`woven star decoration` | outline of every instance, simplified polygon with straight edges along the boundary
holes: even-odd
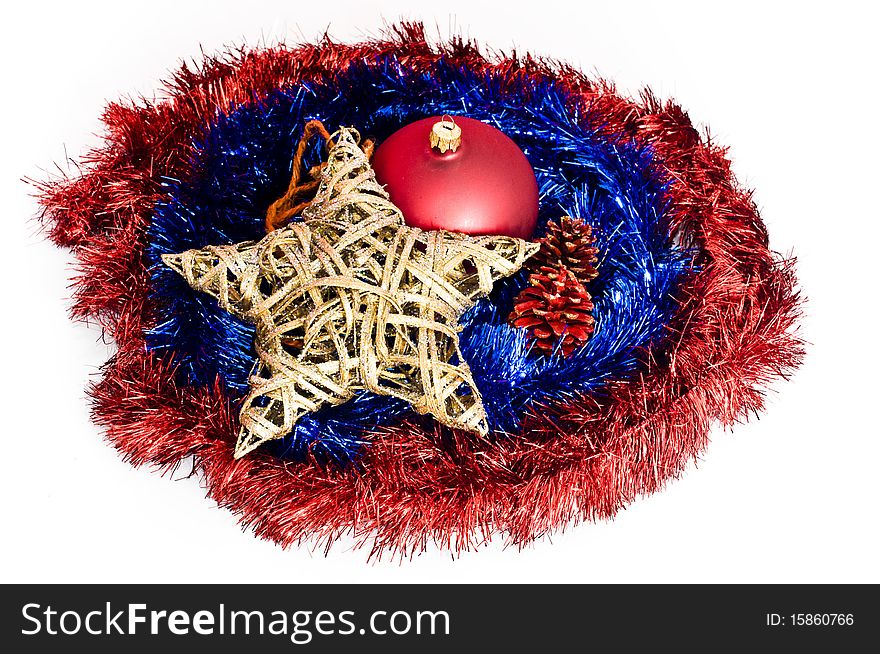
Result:
[[[419,413],[429,413],[446,425],[483,434],[489,431],[482,399],[459,348],[459,317],[479,298],[490,292],[495,280],[515,273],[540,246],[520,239],[503,236],[471,236],[443,231],[425,231],[405,225],[402,214],[378,183],[353,129],[342,128],[335,136],[315,199],[302,213],[302,220],[271,232],[260,241],[218,246],[162,256],[165,263],[183,276],[194,289],[213,295],[224,309],[255,325],[255,349],[258,356],[240,414],[241,427],[234,454],[238,459],[265,442],[288,435],[302,416],[325,405],[341,405],[363,390],[404,399]]]

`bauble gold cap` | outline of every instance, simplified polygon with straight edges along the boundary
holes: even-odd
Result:
[[[434,124],[430,133],[430,144],[433,149],[437,149],[442,153],[449,151],[455,152],[461,144],[462,130],[454,121],[450,116],[444,115],[441,120]]]

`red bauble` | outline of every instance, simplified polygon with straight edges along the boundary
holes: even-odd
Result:
[[[508,235],[526,239],[530,239],[536,226],[538,211],[538,187],[534,172],[524,154],[512,140],[496,128],[474,119],[455,116],[454,121],[461,129],[461,143],[457,150],[443,153],[430,145],[430,137],[433,125],[442,119],[434,116],[411,123],[391,135],[377,149],[372,160],[377,179],[387,190],[391,199],[401,210],[408,225],[427,230],[441,229],[472,234]]]

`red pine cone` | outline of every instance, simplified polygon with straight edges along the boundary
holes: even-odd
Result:
[[[558,347],[565,357],[586,342],[594,330],[594,319],[590,313],[593,308],[590,294],[566,267],[560,267],[554,270],[548,268],[530,276],[530,285],[521,291],[517,297],[509,320],[514,327],[527,329],[535,347],[546,352],[552,352]]]
[[[533,272],[548,272],[548,270],[557,270],[561,267],[567,268],[576,280],[585,285],[599,274],[595,267],[597,260],[598,250],[593,244],[595,240],[592,235],[590,225],[580,220],[574,219],[569,216],[563,216],[558,223],[553,221],[548,222],[546,235],[542,238],[540,250],[526,262],[526,268]]]

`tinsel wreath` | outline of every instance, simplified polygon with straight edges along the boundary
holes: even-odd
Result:
[[[566,65],[532,57],[486,56],[472,43],[457,39],[431,46],[418,24],[400,24],[379,40],[350,45],[332,42],[237,51],[181,67],[166,85],[164,99],[115,102],[105,110],[106,142],[84,159],[77,176],[42,183],[43,220],[54,243],[72,249],[79,261],[72,316],[97,322],[118,348],[91,389],[95,420],[129,462],[168,469],[191,457],[211,496],[262,536],[286,546],[306,540],[328,547],[344,534],[371,545],[373,553],[410,554],[433,542],[456,551],[475,547],[499,533],[518,546],[568,523],[609,517],[637,496],[657,490],[704,450],[713,423],[729,425],[761,409],[767,383],[797,367],[803,349],[795,331],[799,304],[791,262],[774,255],[750,194],[735,181],[724,149],[698,133],[683,110],[646,92],[638,100],[621,97],[607,81],[590,79]],[[234,461],[238,411],[255,357],[252,328],[194,289],[160,261],[162,254],[262,238],[266,209],[288,187],[292,155],[307,119],[352,126],[381,140],[417,118],[443,114],[465,115],[494,124],[520,146],[536,172],[540,190],[539,240],[548,221],[566,215],[589,224],[598,254],[597,277],[589,282],[595,333],[569,356],[530,348],[527,332],[508,323],[514,299],[528,282],[525,271],[506,279],[463,316],[460,343],[486,407],[490,434],[484,437],[444,427],[396,399],[362,393],[352,401],[302,417],[292,433]],[[314,166],[322,154],[317,146],[307,155]]]

